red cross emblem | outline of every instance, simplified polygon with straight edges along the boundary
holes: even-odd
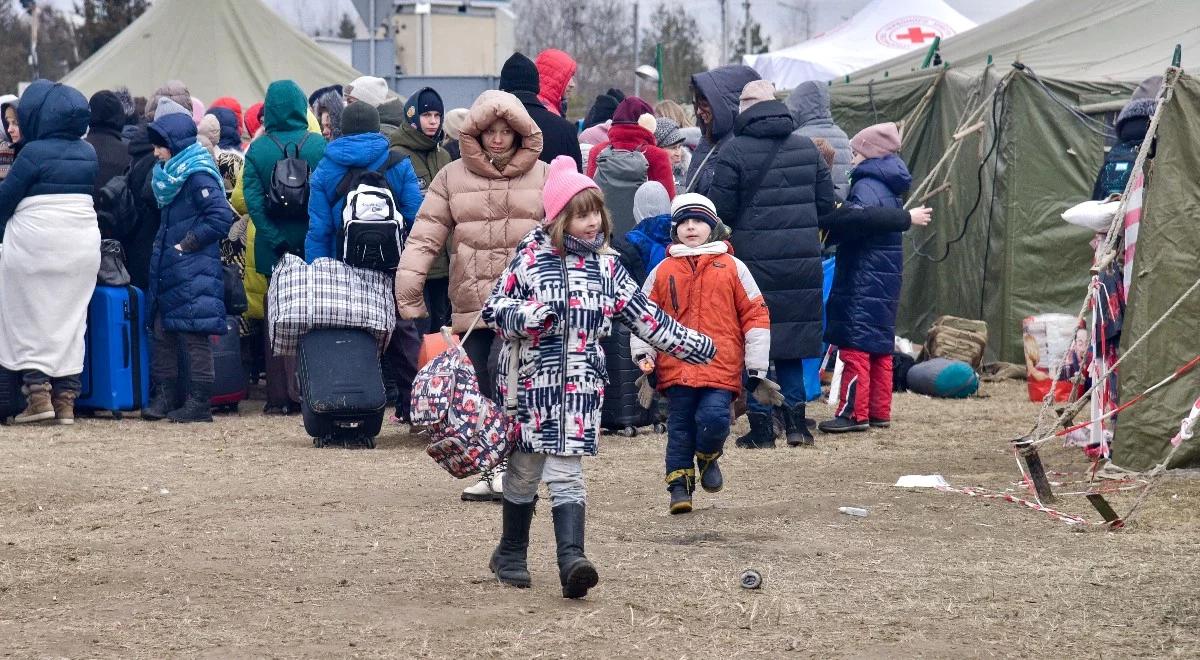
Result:
[[[896,40],[904,39],[913,44],[917,44],[924,43],[926,39],[932,39],[938,36],[935,32],[926,32],[919,27],[914,27],[909,28],[906,32],[899,33],[894,36]]]

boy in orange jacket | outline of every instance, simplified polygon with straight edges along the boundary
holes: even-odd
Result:
[[[710,199],[691,192],[676,197],[672,204],[672,242],[667,257],[648,276],[642,290],[671,317],[711,337],[717,348],[716,358],[707,365],[691,365],[665,354],[655,359],[655,351],[635,336],[631,341],[631,355],[645,369],[654,364],[658,388],[668,399],[668,440],[666,450],[666,474],[672,514],[691,512],[697,465],[703,490],[718,493],[724,484],[717,462],[730,429],[730,403],[742,390],[742,371],[748,371],[754,396],[769,406],[783,403],[778,386],[766,379],[770,349],[770,320],[766,303],[747,267],[733,256],[726,231]]]

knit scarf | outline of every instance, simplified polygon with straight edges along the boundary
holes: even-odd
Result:
[[[606,237],[602,234],[597,234],[595,238],[590,241],[577,238],[569,234],[564,234],[564,247],[567,252],[578,255],[585,255],[597,253],[604,245]]]
[[[184,183],[192,174],[203,172],[211,174],[224,191],[223,178],[216,164],[208,150],[198,143],[193,143],[166,162],[155,164],[152,176],[152,189],[158,205],[162,209],[173,201],[180,191]]]
[[[492,155],[489,151],[487,157],[489,161],[499,172],[503,172],[507,166],[515,156],[517,150],[514,144],[514,146],[500,155]]]

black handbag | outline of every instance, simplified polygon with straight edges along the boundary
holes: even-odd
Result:
[[[223,264],[224,300],[227,315],[240,316],[248,311],[248,302],[243,282],[242,274],[237,266],[232,264]]]
[[[101,243],[101,259],[97,277],[97,284],[104,286],[124,287],[129,285],[131,280],[125,264],[125,257],[123,247],[119,241],[112,239],[103,239]]]

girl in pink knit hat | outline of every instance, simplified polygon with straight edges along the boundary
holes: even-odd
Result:
[[[543,192],[545,222],[524,237],[484,307],[483,318],[506,341],[499,358],[499,391],[512,417],[510,432],[516,448],[509,461],[503,496],[502,535],[488,565],[502,583],[523,588],[532,586],[526,559],[531,521],[540,482],[548,484],[563,597],[581,598],[598,583],[598,572],[584,554],[585,492],[581,458],[596,455],[600,427],[600,413],[607,377],[601,339],[610,333],[614,321],[627,325],[633,333],[658,350],[692,363],[708,363],[716,353],[711,339],[679,324],[650,302],[607,245],[612,232],[602,193],[591,179],[577,172],[574,159],[561,155],[553,160]]]

